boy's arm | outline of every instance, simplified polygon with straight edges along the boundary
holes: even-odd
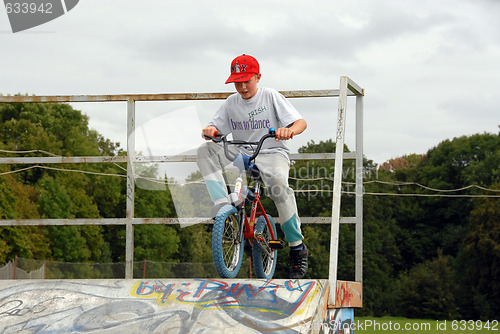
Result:
[[[307,122],[303,119],[298,119],[298,120],[292,123],[291,126],[287,127],[283,127],[276,130],[276,140],[288,140],[292,138],[292,136],[297,135],[303,132],[307,127]]]

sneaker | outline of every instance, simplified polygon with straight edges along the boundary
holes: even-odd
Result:
[[[308,267],[308,252],[307,248],[304,243],[302,250],[290,250],[290,279],[300,279],[304,277],[307,271]]]

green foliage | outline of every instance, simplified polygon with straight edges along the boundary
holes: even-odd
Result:
[[[8,226],[6,227],[0,227],[0,234],[2,237],[0,240],[0,263],[3,263],[17,255],[24,257],[44,257],[51,253],[47,245],[49,241],[45,238],[42,227],[26,226]],[[5,219],[35,219],[40,217],[37,210],[37,206],[34,200],[34,188],[30,186],[24,185],[16,180],[10,173],[0,177],[0,218]]]
[[[196,224],[191,226],[181,227],[177,226],[176,228],[180,239],[180,245],[176,256],[179,260],[179,262],[212,262],[211,243],[211,234],[212,226],[204,224]]]
[[[406,317],[417,318],[451,319],[455,316],[458,309],[455,299],[456,292],[457,287],[455,283],[455,272],[452,267],[450,258],[443,256],[441,252],[438,252],[438,257],[415,266],[407,273],[403,273],[400,282],[401,287],[399,303]]]
[[[2,218],[113,218],[125,217],[126,187],[125,178],[96,175],[37,168],[0,178],[0,213]],[[47,103],[0,104],[0,149],[12,151],[23,151],[40,150],[23,155],[32,156],[45,154],[39,151],[65,156],[124,155],[118,145],[106,139],[96,131],[88,128],[88,117],[67,104]],[[3,237],[0,243],[0,262],[4,262],[16,255],[72,262],[103,261],[124,261],[125,229],[120,226],[48,226],[21,230],[16,227],[1,228]],[[135,256],[139,259],[146,257],[151,260],[176,261],[180,239],[174,226],[140,226],[135,228]],[[136,201],[136,217],[174,217],[173,203],[169,191],[149,191],[137,186]],[[77,164],[56,166],[61,169],[87,171],[97,173],[118,174],[122,171],[113,164]],[[157,170],[153,167],[140,174],[155,177]],[[14,170],[20,166],[9,166]]]
[[[468,319],[475,319],[489,317],[498,317],[499,309],[497,300],[499,291],[498,280],[498,252],[494,245],[498,243],[498,198],[442,197],[412,197],[395,197],[392,216],[398,228],[395,232],[395,242],[403,260],[400,264],[394,262],[392,267],[402,274],[396,281],[396,285],[403,288],[398,292],[400,301],[404,301],[404,308],[400,315],[451,318],[464,317]],[[414,182],[438,189],[460,189],[474,184],[489,188],[497,188],[500,169],[500,136],[486,133],[446,140],[430,150],[418,163],[379,174],[395,182]],[[398,193],[436,194],[428,189],[407,186],[396,189]],[[451,192],[455,195],[477,195],[486,193],[476,188],[469,188],[460,192]],[[435,254],[439,250],[441,255],[436,258]],[[428,298],[417,298],[419,294]],[[440,301],[433,297],[440,296]]]
[[[464,242],[464,258],[463,283],[473,294],[472,303],[470,297],[462,293],[460,297],[469,302],[471,311],[466,316],[471,317],[479,315],[484,319],[492,319],[498,317],[500,312],[500,206],[497,199],[491,198],[485,200],[475,201],[475,208],[470,212],[471,224]],[[494,189],[500,189],[500,184],[495,184]]]
[[[364,228],[363,251],[363,290],[364,298],[362,312],[366,314],[379,315],[396,314],[398,307],[395,301],[398,297],[395,287],[395,278],[403,260],[402,256],[397,244],[396,237],[399,233],[400,229],[393,216],[395,203],[391,199],[383,196],[365,196],[364,201]]]
[[[134,252],[135,260],[140,260],[145,258],[152,261],[177,262],[173,258],[173,254],[177,253],[180,241],[180,240],[174,227],[169,226],[159,225],[140,225],[135,227],[134,238],[135,243]]]

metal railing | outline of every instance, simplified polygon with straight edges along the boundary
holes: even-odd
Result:
[[[355,280],[362,283],[362,240],[363,218],[362,214],[363,198],[363,104],[364,90],[349,78],[342,75],[339,89],[325,90],[313,90],[279,91],[287,98],[338,97],[337,130],[335,134],[336,153],[324,153],[290,154],[290,160],[318,160],[335,159],[332,210],[332,218],[316,217],[301,217],[302,223],[312,223],[331,224],[330,266],[329,271],[330,293],[330,306],[335,304],[337,271],[339,223],[350,223],[356,225],[355,250]],[[136,116],[135,101],[176,101],[199,100],[222,100],[234,93],[217,93],[146,94],[106,95],[72,95],[50,96],[0,96],[0,103],[50,103],[101,102],[122,101],[127,103],[127,156],[86,156],[64,157],[0,157],[0,164],[38,164],[95,163],[127,163],[127,185],[126,218],[40,219],[0,219],[0,226],[55,225],[126,225],[126,258],[125,279],[133,279],[134,239],[134,225],[147,224],[176,224],[180,221],[176,218],[134,218],[135,183],[134,172],[134,164],[141,162],[195,162],[197,157],[190,155],[162,156],[135,156],[135,122]],[[344,159],[356,159],[356,184],[355,217],[340,217],[342,170]],[[356,152],[343,153],[345,133],[347,96],[356,96]]]

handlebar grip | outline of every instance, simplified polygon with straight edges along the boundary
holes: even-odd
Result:
[[[203,133],[203,137],[211,140],[215,142],[220,142],[222,139],[223,135],[217,131],[215,131],[212,136],[204,134]]]

